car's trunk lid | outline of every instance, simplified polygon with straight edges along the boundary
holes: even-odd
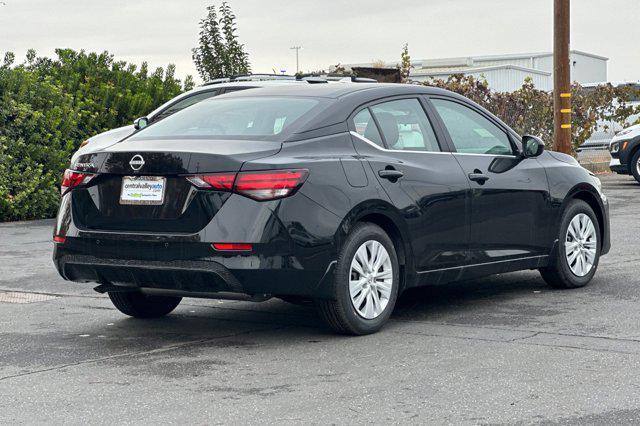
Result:
[[[134,141],[122,142],[96,153],[80,156],[73,166],[74,170],[99,173],[91,186],[74,190],[73,201],[73,216],[81,228],[96,230],[151,232],[173,232],[192,233],[201,230],[216,214],[230,195],[229,192],[199,191],[188,182],[185,175],[224,172],[236,172],[240,170],[244,162],[275,155],[281,149],[281,143],[275,142],[236,140],[174,140]],[[128,204],[122,200],[123,181],[133,176],[142,177],[163,176],[164,195],[161,204]]]
[[[281,143],[268,141],[230,140],[211,140],[191,139],[173,140],[126,140],[107,148],[102,152],[103,160],[101,165],[98,169],[98,173],[145,175],[145,174],[160,175],[238,171],[244,162],[277,154],[281,147]]]

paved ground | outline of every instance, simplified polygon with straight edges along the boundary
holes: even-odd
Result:
[[[171,317],[152,321],[127,319],[113,308],[107,298],[92,292],[88,286],[64,282],[57,275],[50,260],[51,221],[0,225],[0,290],[27,292],[0,296],[17,302],[32,297],[41,300],[28,304],[0,302],[0,423],[25,423],[273,423],[445,423],[456,424],[535,423],[588,424],[640,422],[640,256],[638,248],[640,187],[628,177],[605,176],[603,180],[612,205],[612,251],[603,261],[594,281],[587,288],[571,291],[550,291],[535,272],[518,273],[412,292],[402,298],[391,323],[379,334],[358,338],[338,337],[327,331],[313,311],[274,300],[263,304],[185,300]]]

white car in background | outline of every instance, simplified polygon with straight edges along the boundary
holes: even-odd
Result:
[[[160,106],[144,117],[136,119],[133,124],[109,130],[85,140],[71,158],[72,163],[78,156],[93,150],[105,148],[124,139],[140,129],[169,116],[176,112],[201,101],[212,97],[235,91],[275,85],[294,84],[329,83],[327,79],[313,77],[299,78],[292,76],[264,74],[254,74],[229,78],[222,78],[211,81],[179,95]]]

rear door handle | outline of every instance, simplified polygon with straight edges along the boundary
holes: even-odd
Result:
[[[379,170],[378,173],[381,178],[387,179],[391,181],[394,181],[402,177],[403,177],[404,173],[402,171],[393,169],[387,169],[383,170]]]
[[[481,172],[481,171],[476,169],[474,172],[469,174],[468,176],[471,181],[474,181],[482,185],[483,184],[488,180],[489,180],[489,177]]]

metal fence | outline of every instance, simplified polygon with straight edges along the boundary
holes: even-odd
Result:
[[[587,169],[595,173],[601,173],[610,172],[609,165],[611,158],[609,151],[607,147],[597,147],[599,148],[581,149],[577,154],[577,158],[580,164]]]

